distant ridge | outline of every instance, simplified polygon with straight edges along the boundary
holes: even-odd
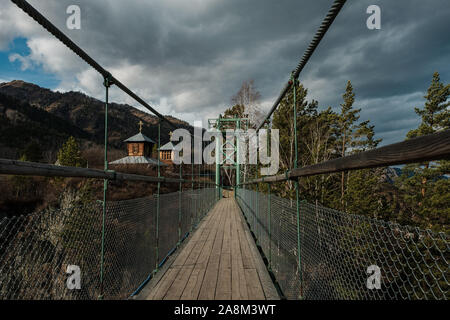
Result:
[[[14,157],[24,145],[32,140],[38,143],[45,149],[58,149],[64,140],[71,135],[85,142],[102,145],[104,138],[104,102],[79,92],[70,91],[64,93],[58,92],[30,83],[19,80],[16,80],[0,84],[0,157],[7,155]],[[111,103],[108,116],[109,140],[111,147],[118,148],[123,148],[122,141],[138,132],[138,123],[140,119],[145,123],[142,132],[153,140],[157,141],[157,117],[141,111],[126,104]],[[161,127],[161,138],[163,144],[169,140],[169,133],[172,129],[163,121]],[[187,122],[168,116],[174,124],[187,129],[192,132],[192,128]]]

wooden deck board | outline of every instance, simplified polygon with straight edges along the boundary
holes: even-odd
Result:
[[[219,223],[215,223],[212,227],[212,230],[198,258],[191,275],[187,283],[183,293],[181,297],[182,300],[197,300],[199,295],[200,289],[202,285],[204,277],[215,239],[220,228],[220,223],[224,217],[219,217]],[[216,218],[217,212],[221,212],[224,202],[217,205],[217,210],[210,213],[210,215]],[[211,219],[212,221],[216,220]]]
[[[248,293],[245,275],[242,258],[242,255],[237,228],[238,228],[240,221],[236,215],[232,222],[232,241],[231,249],[232,261],[232,300],[244,300],[248,299]]]
[[[200,291],[199,296],[199,300],[213,300],[215,296],[215,292],[217,283],[219,267],[220,260],[223,242],[223,238],[224,232],[223,223],[219,223],[219,225],[217,233],[207,266],[202,285]],[[226,215],[222,213],[226,212],[226,207],[225,210],[221,211],[219,215],[216,212],[217,219],[222,220],[226,220]]]
[[[280,299],[255,245],[241,212],[234,198],[225,198],[218,202],[184,246],[170,266],[164,270],[164,274],[157,277],[157,281],[150,281],[148,290],[142,290],[146,293],[144,299],[189,300],[249,300]]]

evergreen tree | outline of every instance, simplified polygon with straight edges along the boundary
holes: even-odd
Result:
[[[431,84],[427,91],[427,93],[424,97],[426,100],[425,105],[423,109],[415,108],[415,112],[420,116],[422,121],[418,128],[408,132],[407,138],[412,138],[433,133],[441,130],[450,128],[450,111],[448,108],[450,105],[448,98],[450,94],[450,84],[444,85],[440,80],[440,76],[438,72],[434,72]],[[448,160],[447,161],[442,162],[442,169],[440,165],[434,166],[434,170],[430,170],[430,163],[425,163],[421,169],[416,165],[409,166],[408,169],[422,176],[422,185],[420,193],[423,198],[425,197],[425,187],[428,180],[437,174],[445,174],[445,172],[442,173],[440,169],[448,170],[449,164]],[[422,205],[420,201],[418,205]]]
[[[297,125],[298,156],[299,164],[304,163],[303,158],[307,156],[305,152],[306,148],[304,142],[301,138],[306,133],[308,125],[317,114],[318,103],[315,101],[308,102],[306,99],[308,91],[302,84],[298,83],[296,93],[296,99],[297,123],[294,125],[293,108],[293,90],[289,91],[279,105],[273,116],[273,120],[272,127],[279,130],[280,152],[280,171],[284,172],[293,168],[294,166],[295,153],[294,140],[295,135],[293,126]],[[281,196],[292,198],[294,195],[294,191],[292,181],[288,181],[284,186],[280,185],[280,189]]]
[[[336,145],[338,154],[342,157],[352,154],[376,148],[382,139],[375,139],[374,126],[370,124],[369,120],[358,122],[361,109],[354,109],[355,95],[351,82],[348,81],[341,106],[336,133],[337,137]],[[377,187],[379,183],[379,178],[376,170],[359,170],[361,171],[342,172],[340,182],[340,205],[341,209],[353,213],[362,213],[362,209],[367,211],[374,212],[378,206],[378,200]],[[338,207],[337,202],[334,207]]]
[[[301,150],[299,150],[300,166],[304,166],[316,164],[329,160],[335,157],[334,151],[336,142],[336,129],[339,116],[330,107],[316,114],[312,114],[308,123],[304,123],[304,127],[301,130],[301,138],[300,142]],[[332,199],[331,192],[336,184],[336,175],[317,175],[315,176],[307,177],[300,179],[301,194],[305,196],[305,199],[313,203],[317,201],[323,205],[330,202],[330,199]]]
[[[436,71],[433,75],[432,81],[427,93],[424,97],[426,100],[424,108],[422,109],[416,107],[415,112],[420,116],[422,121],[418,128],[408,132],[407,138],[412,138],[433,133],[440,130],[450,128],[450,111],[448,108],[450,105],[448,98],[450,94],[450,84],[444,85],[440,80],[440,75]]]
[[[359,113],[362,109],[353,109],[353,105],[355,100],[355,96],[352,85],[348,80],[345,92],[343,95],[343,99],[344,101],[341,106],[340,114],[338,124],[338,132],[337,151],[341,157],[346,157],[348,148],[351,146],[352,138],[353,134],[356,128],[356,123],[359,118]],[[341,175],[340,190],[341,188],[340,203],[341,209],[345,210],[344,196],[345,194],[345,172],[342,172]]]
[[[379,181],[375,175],[369,170],[358,170],[354,172],[353,171],[348,183],[345,198],[347,205],[347,211],[353,214],[358,214],[369,215],[373,217],[373,215],[377,210],[377,201],[373,201],[372,193],[372,189],[374,189],[369,186],[377,185]]]
[[[74,137],[71,136],[63,145],[61,149],[59,150],[58,155],[58,160],[59,164],[63,166],[82,167],[86,167],[86,160],[82,158],[80,149],[78,144]]]
[[[448,230],[448,223],[450,215],[450,199],[448,190],[450,190],[450,181],[443,176],[450,173],[450,161],[437,161],[417,164],[411,164],[404,167],[403,172],[396,184],[408,209],[410,224],[414,224],[427,228],[432,228],[438,230]],[[418,128],[408,132],[407,137],[409,139],[433,133],[442,130],[450,129],[450,112],[448,108],[450,104],[448,100],[450,93],[450,84],[443,85],[440,79],[439,73],[435,72],[432,78],[431,84],[424,97],[426,101],[423,108],[415,108],[415,112],[421,117],[421,122]]]

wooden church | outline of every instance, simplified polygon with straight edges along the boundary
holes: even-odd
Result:
[[[179,146],[176,146],[170,141],[164,145],[160,147],[160,160],[165,163],[168,164],[173,164],[173,162],[175,155],[175,151],[178,151]],[[170,132],[170,140],[172,137],[172,132]]]
[[[152,148],[157,143],[142,133],[142,128],[143,124],[141,120],[139,123],[140,128],[139,133],[123,141],[127,144],[127,156],[123,158],[110,162],[111,165],[116,165],[139,164],[154,165],[158,165],[158,160],[151,158]],[[160,165],[165,165],[164,161],[160,161]]]

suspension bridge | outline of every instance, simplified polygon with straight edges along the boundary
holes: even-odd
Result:
[[[104,77],[105,93],[105,170],[61,166],[4,159],[0,159],[0,174],[99,179],[104,181],[103,200],[80,206],[0,219],[0,299],[229,299],[449,299],[449,235],[350,214],[301,201],[298,184],[301,177],[401,164],[450,159],[450,130],[444,131],[306,167],[298,167],[296,158],[293,169],[281,174],[240,181],[239,144],[234,140],[218,146],[219,150],[232,149],[225,157],[232,164],[216,161],[215,182],[195,179],[192,168],[191,179],[184,179],[181,165],[178,178],[161,176],[159,155],[157,176],[147,176],[113,171],[108,169],[108,90],[114,85],[158,117],[158,149],[161,142],[160,126],[163,121],[176,128],[174,124],[123,84],[65,35],[45,17],[24,0],[12,1]],[[292,90],[295,97],[296,83],[302,71],[346,1],[336,0],[332,6],[299,63],[290,76],[269,112],[256,128],[270,130],[270,118],[286,94]],[[112,181],[139,181],[157,185],[157,192],[149,197],[120,201],[108,201],[108,184]],[[272,183],[294,181],[295,199],[284,199],[271,192]],[[81,271],[81,289],[68,290],[66,268],[75,264]],[[377,265],[382,273],[380,289],[367,288],[368,266]],[[237,181],[231,190],[225,190],[219,176],[224,166],[234,169]],[[231,122],[236,130],[244,126],[245,119],[219,119],[212,120],[213,127],[222,131],[224,122]],[[166,194],[160,192],[162,183],[178,185],[178,191]],[[298,154],[297,131],[295,131],[295,154]],[[295,98],[293,119],[297,116]]]

